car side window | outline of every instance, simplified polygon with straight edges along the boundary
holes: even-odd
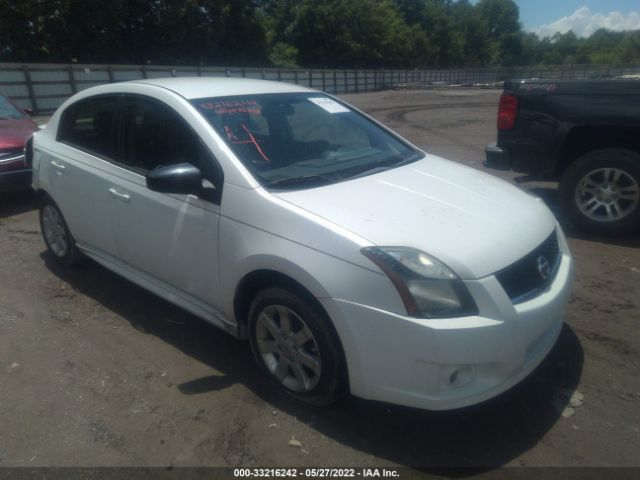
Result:
[[[115,130],[115,124],[117,104],[117,97],[97,97],[80,101],[66,110],[61,119],[58,134],[58,140],[87,151],[108,157],[113,157],[116,151]]]
[[[131,97],[125,100],[123,107],[123,127],[124,131],[123,152],[121,162],[135,170],[145,173],[159,166],[183,163],[190,163],[202,169],[203,149],[200,140],[195,134],[176,113],[158,103],[141,98]]]

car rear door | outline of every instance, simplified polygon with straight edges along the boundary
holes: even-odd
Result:
[[[213,187],[216,165],[215,160],[185,119],[166,105],[153,99],[138,95],[128,95],[123,98],[120,129],[122,133],[120,161],[126,173],[109,187],[111,219],[120,259],[140,271],[212,306],[217,305],[218,281],[218,226],[220,205]],[[158,166],[192,162],[213,182],[204,181],[210,196],[206,199],[190,195],[168,194],[152,191],[146,186],[146,174]]]
[[[59,206],[76,241],[81,245],[111,256],[116,255],[116,245],[111,226],[107,188],[114,173],[113,160],[115,156],[117,145],[115,129],[118,95],[106,95],[81,100],[67,108],[61,117],[55,143],[52,150],[43,151],[41,158],[46,165],[44,171],[48,171],[47,186],[48,193]]]

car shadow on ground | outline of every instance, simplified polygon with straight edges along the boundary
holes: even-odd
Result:
[[[603,243],[625,247],[631,247],[640,248],[640,232],[631,234],[615,236],[609,236],[599,235],[582,232],[572,225],[571,223],[563,214],[560,207],[559,192],[554,186],[545,187],[541,186],[526,189],[531,193],[541,198],[554,214],[560,223],[567,237],[582,240]]]
[[[35,209],[37,205],[35,194],[33,190],[29,189],[20,190],[5,192],[0,192],[0,219],[6,218],[26,212]]]
[[[326,408],[309,407],[277,392],[258,370],[247,343],[236,340],[216,328],[138,287],[91,261],[73,269],[61,268],[46,252],[41,255],[49,270],[79,293],[87,295],[127,321],[138,330],[157,337],[218,372],[212,375],[193,379],[176,387],[187,396],[219,391],[237,383],[242,383],[264,401],[294,416],[300,421],[337,442],[368,454],[425,471],[457,476],[457,470],[440,470],[450,466],[485,470],[504,465],[536,445],[559,419],[581,377],[584,351],[572,329],[565,325],[555,347],[545,361],[522,383],[507,393],[477,406],[446,412],[430,412],[350,398],[334,406]]]

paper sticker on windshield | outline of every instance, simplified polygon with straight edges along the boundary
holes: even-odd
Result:
[[[325,110],[330,113],[336,113],[349,112],[349,110],[340,104],[329,98],[325,97],[314,97],[307,99]]]

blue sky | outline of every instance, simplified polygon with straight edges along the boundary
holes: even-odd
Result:
[[[572,30],[577,34],[583,36],[588,35],[600,27],[604,27],[615,30],[640,29],[640,0],[515,0],[520,10],[520,20],[526,30],[534,31],[543,36],[550,35],[558,31]]]

